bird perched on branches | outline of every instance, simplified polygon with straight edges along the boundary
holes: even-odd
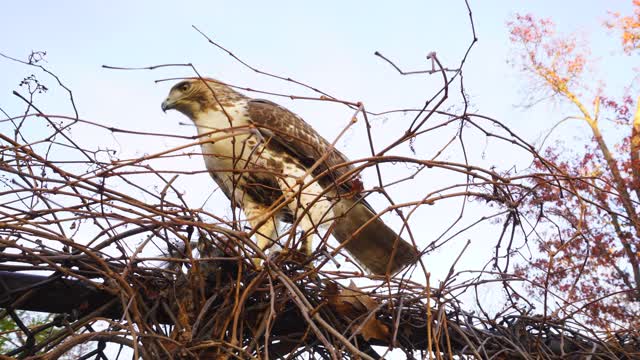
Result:
[[[259,248],[264,250],[274,243],[281,221],[292,223],[303,230],[302,248],[308,256],[312,253],[312,235],[321,227],[328,227],[332,233],[363,267],[375,274],[393,274],[417,260],[418,256],[416,249],[388,227],[354,187],[355,170],[347,158],[314,130],[309,124],[287,109],[267,100],[252,99],[213,79],[194,78],[180,82],[172,87],[168,96],[162,103],[163,111],[174,109],[189,117],[196,125],[206,166],[213,178],[234,206],[240,206],[255,232]]]

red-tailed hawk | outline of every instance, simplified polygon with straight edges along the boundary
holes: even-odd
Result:
[[[251,99],[216,80],[196,78],[180,82],[174,86],[162,104],[162,110],[176,109],[194,121],[202,140],[211,139],[201,145],[206,166],[213,178],[232,203],[241,207],[250,225],[256,230],[257,244],[262,249],[272,246],[281,221],[294,223],[304,231],[303,248],[307,256],[312,253],[311,235],[319,228],[331,225],[332,233],[363,267],[375,274],[395,273],[418,259],[416,250],[376,217],[376,213],[354,187],[352,167],[344,155],[335,149],[308,124],[294,113],[270,101]]]

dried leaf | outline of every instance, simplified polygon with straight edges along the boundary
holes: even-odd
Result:
[[[374,310],[378,308],[378,304],[376,300],[362,292],[352,281],[349,286],[345,291],[349,291],[350,295],[352,295],[365,309],[370,311]]]
[[[327,284],[324,294],[327,299],[328,303],[336,312],[345,317],[352,318],[356,316],[357,312],[354,308],[350,301],[343,294],[344,290],[338,290],[338,285],[332,282]]]
[[[366,322],[362,328],[360,333],[367,342],[372,338],[384,341],[390,340],[390,334],[388,326],[383,323],[379,320],[374,315]]]
[[[365,324],[361,327],[360,333],[367,342],[369,339],[388,340],[390,337],[389,327],[383,323],[373,315],[369,316],[370,313],[378,308],[378,304],[376,300],[370,296],[364,293],[352,282],[347,288],[339,290],[335,283],[329,283],[326,288],[325,295],[330,306],[339,314],[350,319],[362,318],[363,319],[369,317]],[[354,328],[360,328],[358,323]]]

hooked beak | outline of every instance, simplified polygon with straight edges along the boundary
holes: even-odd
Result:
[[[165,112],[166,114],[166,111],[174,108],[174,105],[172,101],[171,101],[167,98],[162,102],[161,107],[164,113]]]

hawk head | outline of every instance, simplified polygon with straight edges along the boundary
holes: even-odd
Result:
[[[197,115],[210,110],[219,110],[221,106],[232,106],[233,102],[244,97],[226,85],[213,79],[197,78],[183,80],[172,87],[167,98],[163,101],[161,106],[163,111],[173,109],[177,110],[192,119],[197,118]]]

